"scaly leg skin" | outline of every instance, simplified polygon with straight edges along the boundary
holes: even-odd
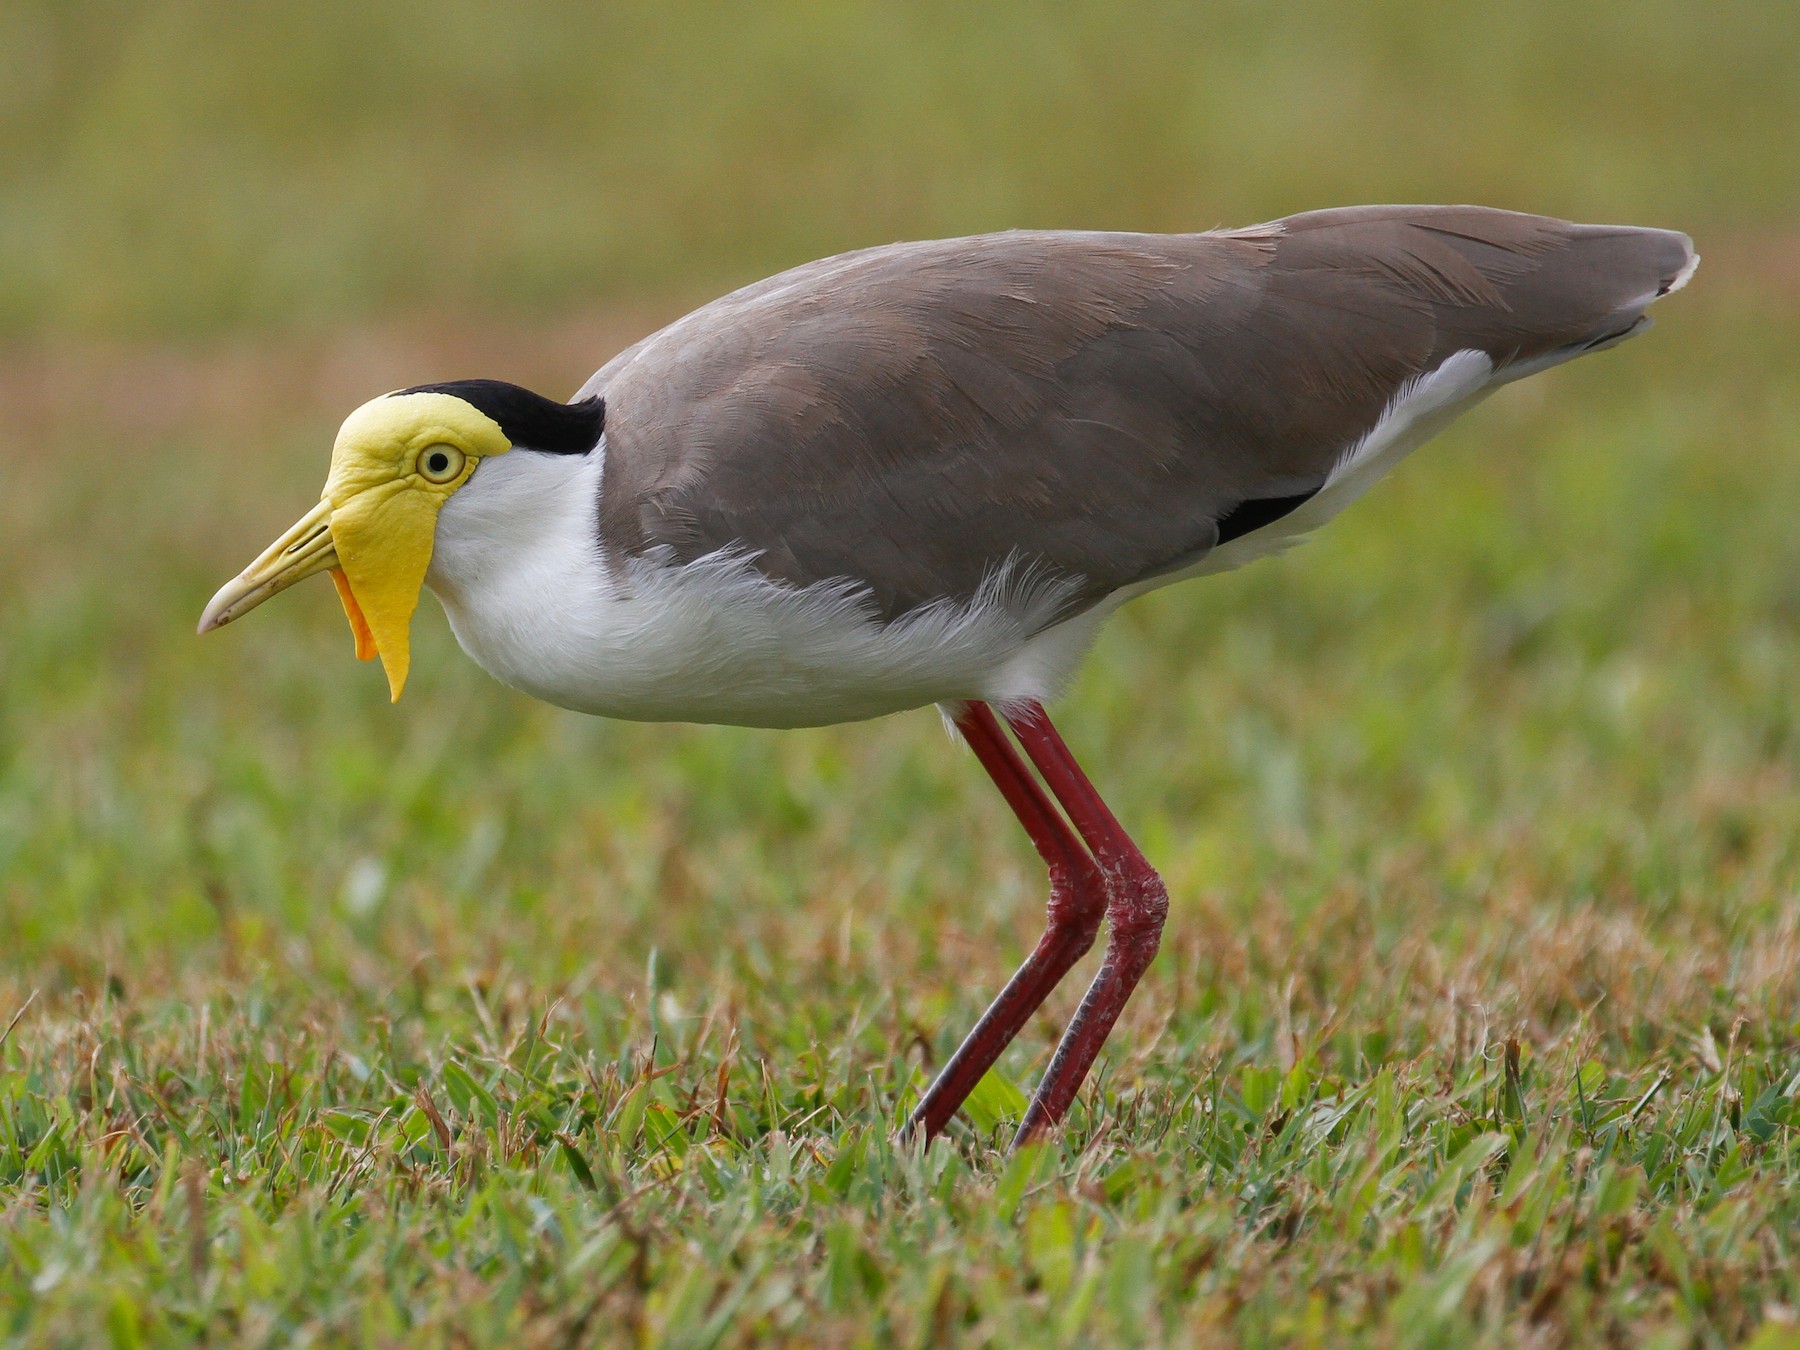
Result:
[[[1099,867],[1009,742],[993,712],[983,703],[970,703],[955,716],[955,725],[1014,811],[1049,870],[1050,884],[1045,930],[1039,942],[933,1082],[905,1126],[906,1137],[921,1131],[927,1143],[939,1134],[967,1096],[1057,984],[1094,943],[1109,897]]]
[[[1039,704],[1033,703],[1006,719],[1015,736],[1097,861],[1106,885],[1108,938],[1102,964],[1056,1050],[1014,1139],[1014,1149],[1060,1123],[1122,1010],[1157,951],[1169,904],[1165,885],[1092,786]]]

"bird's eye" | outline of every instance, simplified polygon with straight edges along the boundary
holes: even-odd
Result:
[[[454,480],[462,471],[465,464],[465,453],[456,447],[446,444],[434,444],[424,450],[418,459],[418,472],[429,482],[442,484]]]

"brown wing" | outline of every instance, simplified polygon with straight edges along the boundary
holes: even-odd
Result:
[[[735,544],[767,575],[795,585],[844,576],[865,584],[887,618],[942,597],[965,598],[1009,556],[1079,580],[1078,604],[1199,559],[1227,529],[1269,517],[1271,499],[1305,499],[1406,383],[1464,347],[1486,351],[1498,365],[1596,344],[1628,331],[1692,258],[1687,238],[1672,232],[1590,226],[1472,207],[1369,207],[1309,213],[1245,231],[1176,236],[1027,232],[888,246],[808,264],[720,299],[619,355],[582,388],[607,403],[602,529],[610,548],[627,556],[655,548],[683,562]]]

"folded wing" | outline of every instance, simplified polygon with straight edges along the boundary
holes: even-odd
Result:
[[[794,585],[851,577],[887,619],[940,599],[965,599],[1009,559],[1068,582],[1075,606],[1201,563],[1216,546],[1268,528],[1309,501],[1400,395],[1460,351],[1483,353],[1497,381],[1621,340],[1642,325],[1648,303],[1684,282],[1695,260],[1687,237],[1667,230],[1593,226],[1473,207],[1365,207],[1309,213],[1251,229],[1178,236],[1028,231],[883,247],[812,263],[726,296],[619,355],[581,390],[607,399],[607,455],[600,508],[615,548],[684,562],[725,548],[743,549],[770,578]]]

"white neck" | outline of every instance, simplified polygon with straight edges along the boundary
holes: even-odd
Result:
[[[460,646],[481,666],[500,681],[556,703],[557,658],[574,654],[557,650],[556,616],[607,608],[610,591],[598,539],[598,515],[605,442],[587,455],[563,455],[517,450],[483,460],[470,480],[449,499],[440,511],[426,584],[441,601]]]
[[[866,718],[944,700],[1048,698],[1071,670],[1111,606],[1044,631],[1062,598],[1060,591],[1000,572],[970,602],[932,606],[886,625],[869,615],[852,583],[832,580],[799,590],[771,582],[756,571],[747,553],[727,550],[681,566],[652,557],[608,561],[598,545],[598,517],[605,444],[586,456],[553,455],[517,450],[486,460],[441,509],[427,584],[438,597],[464,650],[494,678],[547,701],[575,710],[643,720],[688,720],[771,726],[813,725]]]

